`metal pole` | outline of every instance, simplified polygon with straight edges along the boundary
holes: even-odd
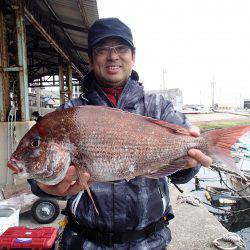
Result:
[[[60,104],[61,104],[65,103],[64,90],[64,83],[63,70],[63,66],[61,62],[59,62],[59,81],[60,97]]]
[[[8,50],[6,38],[6,28],[4,16],[3,12],[0,9],[0,121],[6,121],[7,119],[7,114],[10,108],[10,100],[9,83],[9,79],[8,72],[7,72],[2,69],[8,67]]]
[[[163,91],[165,91],[166,85],[165,79],[166,80],[165,78],[166,70],[167,69],[163,68]]]
[[[164,67],[163,69],[163,96],[166,98],[168,98],[166,90],[166,78],[165,77],[166,73],[166,69]]]
[[[37,107],[37,111],[38,111],[40,115],[41,113],[41,89],[39,88],[35,88],[36,98]]]
[[[15,9],[16,19],[16,33],[17,39],[18,59],[18,63],[20,68],[19,75],[20,97],[21,121],[27,121],[30,119],[29,116],[29,112],[28,91],[28,79],[27,60],[26,39],[26,34],[24,20],[24,12],[23,1],[21,0],[17,2],[18,7],[19,8]]]
[[[212,107],[214,107],[215,103],[215,97],[214,99],[215,91],[215,82],[214,79],[211,83],[211,91],[212,103]]]
[[[72,81],[72,63],[70,62],[68,62],[68,69],[67,71],[68,75],[67,80],[68,78],[68,100],[72,99],[73,86]]]

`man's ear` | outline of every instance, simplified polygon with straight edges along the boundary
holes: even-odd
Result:
[[[93,59],[89,57],[88,59],[90,71],[91,70],[93,69]]]
[[[135,63],[136,53],[135,48],[133,51],[132,49],[132,55],[133,67]]]

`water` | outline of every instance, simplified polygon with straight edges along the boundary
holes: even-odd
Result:
[[[245,243],[248,249],[250,249],[250,202],[245,199],[239,199],[235,204],[229,205],[222,205],[218,203],[214,202],[211,203],[206,199],[204,190],[195,190],[195,181],[193,180],[186,185],[193,193],[193,195],[200,197],[207,207],[209,211],[215,215],[224,227],[228,229],[230,232],[234,232],[241,236]],[[200,180],[200,184],[201,188],[205,188],[209,186],[224,188],[231,187],[229,180],[227,175],[223,174],[222,175],[223,182],[218,173],[209,169],[202,168],[197,176]],[[246,171],[250,174],[250,133],[249,133],[241,138],[234,146],[234,152],[240,152],[241,156],[245,155],[244,160],[238,160],[237,164],[242,170]],[[237,196],[239,195],[233,193]]]

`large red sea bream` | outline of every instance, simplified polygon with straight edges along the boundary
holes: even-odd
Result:
[[[198,137],[192,137],[185,128],[165,122],[111,108],[96,106],[82,106],[49,113],[33,126],[22,139],[8,163],[9,167],[16,172],[25,172],[28,176],[46,184],[57,184],[64,178],[70,164],[76,165],[80,177],[82,172],[90,172],[91,182],[105,182],[123,179],[130,179],[140,175],[153,176],[160,176],[172,173],[185,166],[185,158],[189,149],[196,148],[213,157],[217,157],[232,163],[229,157],[230,148],[242,134],[250,131],[250,126],[241,126],[207,132]],[[89,191],[86,182],[82,179],[82,185]]]

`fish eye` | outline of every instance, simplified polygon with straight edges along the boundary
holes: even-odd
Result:
[[[40,144],[41,139],[40,136],[36,136],[31,143],[31,146],[34,147],[38,147]]]

